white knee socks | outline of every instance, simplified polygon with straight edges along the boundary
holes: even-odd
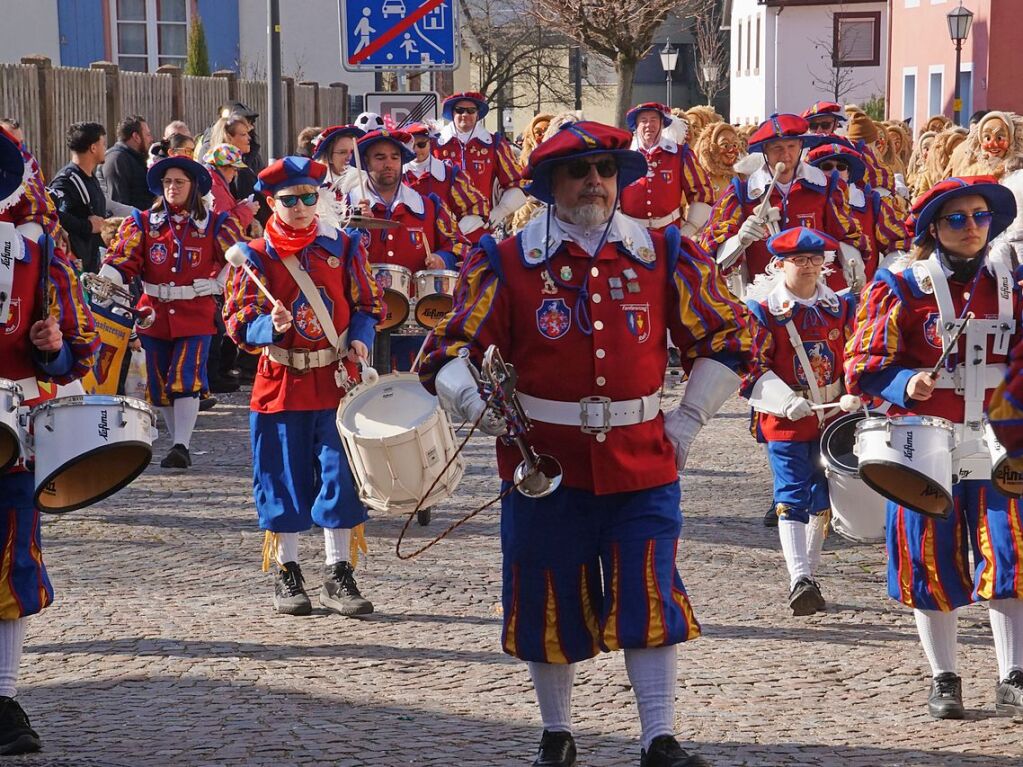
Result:
[[[277,551],[276,553],[280,564],[291,562],[298,562],[299,552],[299,533],[276,533]]]
[[[0,695],[15,698],[16,690],[16,684],[25,634],[26,618],[21,618],[12,620],[0,620]]]
[[[947,611],[913,609],[920,638],[925,653],[932,669],[932,677],[947,672],[957,673],[956,647],[957,643],[957,610]]]
[[[827,533],[827,526],[829,522],[830,514],[820,514],[815,516],[811,515],[806,530],[807,547],[811,577],[818,571],[823,544]]]
[[[193,396],[175,398],[173,406],[173,431],[172,438],[174,444],[180,444],[188,449],[190,440],[199,411],[199,397]]]
[[[989,601],[989,613],[999,671],[999,681],[1004,680],[1015,669],[1023,669],[1023,599],[1001,599]]]
[[[642,747],[646,750],[657,736],[674,735],[675,694],[677,671],[677,649],[675,645],[665,647],[630,649],[624,651],[626,667],[636,700],[642,729]]]
[[[324,528],[325,564],[329,566],[343,561],[350,562],[351,533],[351,528],[331,529]]]
[[[790,589],[794,587],[799,578],[811,577],[812,573],[808,550],[806,524],[804,523],[780,518],[778,528],[782,549],[790,577]]]
[[[536,662],[526,662],[534,685],[544,730],[571,733],[571,698],[576,664],[552,664]]]

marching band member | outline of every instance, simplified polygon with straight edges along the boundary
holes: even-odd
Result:
[[[863,156],[846,141],[836,137],[833,143],[823,144],[809,151],[805,160],[811,165],[818,168],[828,175],[836,171],[845,184],[849,207],[863,234],[863,258],[866,281],[871,281],[880,263],[888,253],[909,250],[909,235],[891,196],[879,193],[864,181],[866,166]]]
[[[37,379],[64,385],[82,378],[91,368],[100,342],[73,267],[62,251],[45,252],[32,237],[22,236],[9,221],[0,225],[0,276],[0,377],[19,384],[28,405],[40,400]],[[0,608],[0,755],[34,752],[41,748],[39,737],[15,696],[27,616],[38,613],[52,603],[53,591],[41,553],[40,514],[33,501],[35,486],[33,473],[20,461],[0,476],[0,534],[2,538]],[[31,215],[35,202],[27,203],[21,198],[31,192],[22,184],[25,162],[16,143],[0,132],[0,199]]]
[[[504,651],[528,663],[545,726],[534,767],[575,765],[576,748],[571,732],[571,693],[576,664],[602,652],[623,649],[642,724],[643,767],[696,767],[707,762],[682,750],[673,735],[677,644],[696,637],[700,631],[675,564],[681,521],[678,473],[700,428],[737,389],[749,355],[750,340],[741,309],[728,295],[711,259],[671,227],[663,234],[645,229],[615,209],[623,188],[646,173],[646,160],[629,147],[631,135],[617,128],[585,121],[567,125],[532,152],[526,172],[529,193],[550,206],[515,236],[498,243],[486,236],[463,270],[463,283],[453,311],[440,324],[428,344],[420,377],[456,420],[480,418],[485,408],[464,355],[476,363],[492,343],[517,370],[521,401],[533,420],[529,438],[538,452],[552,454],[564,468],[562,485],[546,498],[528,498],[516,491],[502,496]],[[681,350],[690,377],[681,406],[662,417],[657,404],[665,370],[668,332]],[[505,491],[519,461],[514,446],[498,443],[496,456]],[[484,420],[485,431],[500,433],[504,425]]]
[[[817,101],[800,115],[808,122],[808,132],[829,137],[837,134],[838,130],[848,119],[843,112],[842,106],[833,102]]]
[[[763,154],[764,164],[745,179],[737,178],[715,204],[708,224],[702,233],[700,243],[708,252],[716,254],[718,265],[724,272],[738,268],[740,277],[730,281],[740,293],[740,281],[744,284],[763,272],[772,258],[764,243],[772,232],[796,226],[804,226],[824,231],[840,243],[838,258],[845,283],[858,290],[865,282],[864,263],[861,255],[862,233],[848,206],[840,178],[829,176],[800,160],[801,151],[820,142],[818,138],[807,134],[808,124],[803,118],[790,114],[771,115],[750,137],[749,152]],[[777,178],[773,178],[773,170],[780,163],[783,167]],[[769,208],[761,199],[770,188]]]
[[[956,424],[958,446],[969,445],[982,418],[986,401],[1003,376],[1012,341],[1019,338],[1020,293],[1006,260],[988,247],[989,240],[1007,227],[1017,213],[1013,194],[990,177],[948,178],[917,199],[912,208],[915,246],[912,267],[895,274],[881,268],[866,292],[858,314],[855,332],[847,347],[846,379],[850,392],[883,398],[893,405],[888,415],[938,416]],[[1000,679],[994,700],[999,714],[1023,714],[1023,605],[1021,601],[1019,531],[1023,526],[1019,504],[998,493],[988,479],[962,479],[951,487],[955,505],[947,520],[924,515],[889,501],[887,514],[888,594],[914,610],[918,631],[934,676],[927,708],[935,718],[963,718],[962,686],[956,663],[957,609],[973,602],[988,601]],[[930,373],[959,323],[965,319],[968,327],[937,378]],[[975,456],[966,448],[958,461]],[[976,566],[970,574],[970,546]]]
[[[621,202],[621,210],[643,226],[661,232],[668,226],[679,222],[684,208],[687,216],[680,225],[681,234],[691,238],[707,223],[715,200],[714,191],[706,171],[700,164],[688,143],[679,143],[663,133],[673,120],[667,107],[654,101],[633,106],[626,114],[626,123],[634,135],[631,148],[641,153],[647,161],[648,169],[646,175],[624,190]]]
[[[191,464],[189,444],[199,410],[199,395],[206,383],[206,364],[211,337],[215,332],[216,296],[222,293],[227,270],[224,254],[231,245],[243,238],[243,228],[236,214],[214,214],[204,197],[211,192],[212,180],[206,168],[190,159],[178,156],[158,161],[147,173],[148,190],[158,197],[152,208],[126,217],[105,257],[99,274],[122,287],[137,276],[144,282],[139,307],[152,307],[156,319],[150,327],[138,331],[147,360],[147,400],[162,412],[173,446],[160,465],[165,468],[187,469]]]
[[[490,133],[481,122],[490,110],[482,94],[475,92],[459,92],[445,99],[442,106],[443,118],[449,121],[442,129],[432,153],[438,158],[452,162],[466,173],[470,182],[487,200],[489,207],[488,225],[492,230],[528,201],[521,188],[522,178],[509,142],[499,133]]]
[[[782,548],[789,574],[789,606],[797,617],[825,609],[825,601],[814,577],[830,517],[829,491],[820,453],[820,436],[826,420],[824,412],[813,410],[811,406],[837,402],[843,392],[842,370],[845,344],[850,334],[855,314],[855,295],[839,295],[827,286],[824,276],[825,253],[838,251],[838,243],[827,234],[805,227],[793,227],[769,238],[766,246],[774,258],[766,275],[759,278],[747,295],[753,337],[754,365],[744,381],[742,392],[755,410],[755,430],[758,441],[765,442],[774,478],[774,502]]]
[[[1023,476],[1023,340],[1012,350],[1011,365],[1001,385],[993,394],[989,403],[988,417],[993,430],[999,440],[1006,449],[1011,470]]]
[[[353,166],[352,161],[357,140],[367,132],[353,125],[339,125],[325,128],[314,141],[313,159],[325,165],[327,169],[324,184],[334,192],[336,197],[340,199],[359,183],[358,170]]]
[[[380,293],[372,279],[360,235],[343,233],[317,214],[318,190],[327,172],[325,165],[307,158],[285,157],[260,172],[256,191],[266,194],[273,211],[263,238],[236,246],[253,276],[239,268],[232,270],[224,315],[229,335],[247,352],[260,354],[250,405],[254,497],[261,529],[265,530],[263,569],[269,569],[271,559],[278,564],[273,602],[276,612],[292,615],[310,615],[311,606],[298,560],[298,534],[316,524],[324,529],[326,575],[318,598],[321,605],[346,617],[371,613],[374,606],[360,594],[354,575],[354,565],[367,512],[361,501],[335,422],[336,411],[347,385],[359,380],[355,360],[366,360],[382,310]],[[272,303],[254,282],[256,278],[277,299]],[[325,199],[332,199],[329,190],[322,190]]]
[[[451,162],[440,160],[432,154],[434,137],[429,126],[418,122],[404,129],[411,138],[415,159],[403,165],[403,182],[424,197],[433,194],[444,202],[457,219],[459,231],[475,244],[485,232],[485,222],[489,214],[489,203],[482,193],[476,189],[463,171]]]

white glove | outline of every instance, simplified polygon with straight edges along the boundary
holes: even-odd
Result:
[[[675,450],[677,470],[681,471],[685,467],[691,445],[700,430],[720,408],[739,389],[740,379],[730,368],[710,358],[698,358],[692,367],[682,401],[677,409],[664,415],[665,433]]]
[[[686,219],[680,227],[680,231],[684,236],[692,238],[705,226],[709,219],[712,210],[710,206],[705,203],[698,202],[694,202],[689,204],[687,211]]]
[[[905,199],[909,199],[911,195],[910,191],[907,185],[903,174],[899,173],[895,173],[895,191],[897,195]]]
[[[469,369],[467,360],[462,357],[457,357],[444,365],[436,374],[435,383],[438,398],[442,407],[454,420],[474,422],[483,414],[478,427],[482,432],[490,436],[500,436],[506,432],[507,427],[503,418],[489,409],[484,414],[485,404],[479,393],[477,384]]]
[[[527,200],[525,193],[518,187],[511,187],[504,190],[499,200],[492,210],[489,217],[489,223],[492,229],[500,224],[510,215],[526,204]]]
[[[808,399],[799,396],[792,391],[783,406],[783,413],[784,417],[792,421],[796,421],[815,414]]]
[[[482,217],[474,215],[467,215],[458,221],[458,230],[464,235],[468,235],[486,225]]]
[[[195,292],[196,296],[208,296],[218,294],[222,292],[216,278],[198,278],[192,281],[192,287]]]
[[[860,252],[849,244],[841,242],[838,255],[846,283],[854,293],[858,293],[866,284],[866,277],[864,264]]]
[[[769,207],[763,220],[769,229],[772,224],[780,227],[781,216],[781,212],[779,208],[775,207]]]
[[[749,216],[741,225],[738,232],[739,242],[744,249],[754,242],[765,240],[770,236],[766,222],[754,216]]]

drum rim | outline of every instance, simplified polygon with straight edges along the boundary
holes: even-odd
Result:
[[[843,476],[857,478],[859,475],[858,470],[852,471],[836,463],[829,461],[827,457],[833,454],[825,450],[826,440],[828,443],[838,429],[851,421],[860,421],[871,417],[861,410],[856,412],[846,413],[828,423],[821,433],[820,444],[821,459],[826,469],[830,468]],[[855,426],[853,435],[855,438]]]
[[[954,503],[951,493],[942,488],[943,493],[947,503],[944,515],[936,515],[905,502],[893,499],[888,495],[876,484],[869,479],[867,475],[861,472],[860,479],[872,489],[892,503],[930,518],[941,519],[948,519],[954,507]],[[861,462],[861,466],[870,466],[874,465],[895,466],[919,479],[934,483],[933,478],[916,470],[894,462],[875,459]]]
[[[857,425],[857,432],[881,428],[881,424],[886,424],[890,423],[897,426],[934,426],[954,433],[955,425],[952,421],[939,416],[925,415],[897,415],[879,417],[873,416],[865,418],[862,423]]]
[[[369,264],[371,271],[393,271],[407,274],[411,277],[413,274],[412,270],[397,264],[382,263],[371,263]]]
[[[459,272],[455,270],[445,269],[426,269],[415,271],[413,274],[416,279],[420,275],[430,275],[434,276],[441,275],[453,277],[457,279]]]
[[[30,414],[33,418],[37,411],[67,407],[74,405],[107,406],[124,406],[130,409],[134,409],[149,415],[151,420],[155,422],[155,412],[151,406],[142,400],[124,395],[77,394],[68,396],[59,397],[37,404],[30,409]]]
[[[33,495],[33,500],[37,508],[44,513],[53,514],[62,514],[81,509],[100,502],[120,491],[140,476],[151,463],[153,455],[152,445],[143,441],[130,440],[115,443],[118,447],[125,446],[136,446],[144,448],[147,454],[147,459],[139,462],[139,466],[135,469],[121,482],[117,484],[112,488],[84,502],[55,508],[46,508],[40,502],[40,497],[44,489],[55,477],[59,471],[75,465],[92,456],[109,448],[109,444],[98,447],[76,456],[56,469],[42,481],[38,482]]]

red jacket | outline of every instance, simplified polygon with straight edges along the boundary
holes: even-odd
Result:
[[[699,163],[694,153],[687,144],[679,145],[663,136],[660,143],[650,150],[641,149],[634,140],[633,147],[642,153],[648,162],[648,171],[645,177],[638,180],[623,190],[621,208],[626,215],[642,220],[656,219],[672,215],[687,203],[699,202],[712,206],[716,200],[709,176]],[[662,230],[672,223],[679,224],[677,220],[655,228]]]
[[[439,159],[449,161],[464,171],[472,184],[491,204],[494,198],[495,185],[502,189],[523,185],[521,174],[508,141],[498,134],[492,134],[481,125],[477,126],[471,139],[463,146],[455,134],[453,125],[447,125],[442,131],[433,150],[433,155]]]

